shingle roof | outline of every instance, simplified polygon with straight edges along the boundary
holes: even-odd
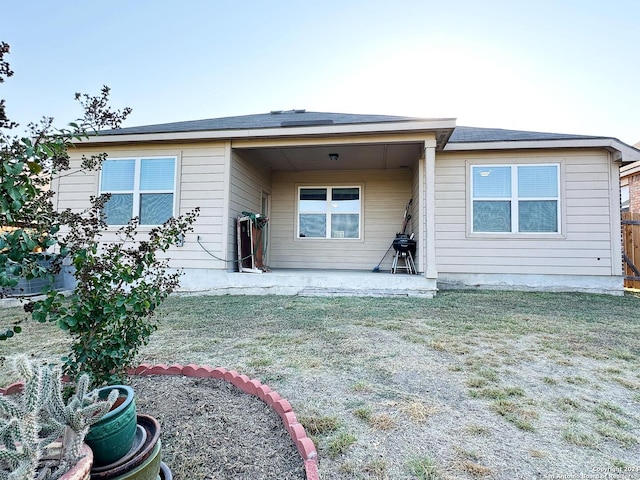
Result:
[[[100,136],[106,136],[173,133],[207,131],[244,130],[319,125],[342,125],[386,123],[391,122],[399,123],[426,120],[421,118],[385,115],[351,114],[319,112],[308,112],[304,110],[290,110],[286,111],[273,111],[269,113],[217,118],[129,127],[113,130],[100,131]],[[493,128],[485,128],[457,126],[453,132],[447,143],[453,144],[514,141],[574,140],[608,138],[607,137],[512,130]]]
[[[274,111],[269,113],[208,119],[131,127],[114,130],[101,131],[99,135],[118,135],[156,133],[168,133],[202,131],[235,130],[290,127],[297,126],[380,123],[391,122],[406,122],[419,119],[408,117],[381,115],[369,115],[315,112],[308,112],[304,110],[290,110],[288,111]]]
[[[493,128],[481,128],[475,127],[457,126],[450,138],[448,143],[473,143],[490,142],[513,141],[557,140],[572,140],[583,139],[606,138],[604,137],[569,134],[550,133],[514,130],[509,130]]]

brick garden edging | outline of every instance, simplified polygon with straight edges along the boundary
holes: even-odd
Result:
[[[134,369],[130,370],[128,374],[145,376],[156,375],[180,375],[188,377],[207,378],[214,378],[228,382],[245,393],[258,397],[276,412],[280,417],[286,430],[291,437],[304,463],[307,480],[319,480],[319,476],[317,462],[318,458],[316,449],[311,439],[307,436],[303,426],[299,423],[290,403],[276,392],[256,379],[252,379],[234,370],[228,370],[221,367],[213,368],[209,366],[200,366],[192,364],[184,366],[177,364],[167,365],[163,364],[153,365],[144,363]],[[24,382],[17,382],[10,385],[5,389],[0,388],[0,395],[20,393],[23,389]]]

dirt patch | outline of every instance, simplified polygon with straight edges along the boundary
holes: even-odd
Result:
[[[175,480],[273,479],[292,480],[306,479],[303,463],[291,438],[284,428],[281,419],[273,410],[260,400],[244,393],[228,383],[217,379],[191,378],[176,376],[150,376],[146,377],[133,377],[130,382],[135,390],[138,411],[153,416],[161,423],[162,459],[171,469]]]

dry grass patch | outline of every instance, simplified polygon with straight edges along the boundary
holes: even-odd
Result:
[[[619,428],[627,428],[630,426],[628,422],[621,417],[624,413],[620,407],[613,405],[609,403],[604,403],[594,408],[593,412],[598,420],[608,423],[612,424]]]
[[[529,449],[529,453],[532,458],[543,458],[547,456],[548,454],[545,452],[538,449]]]
[[[624,387],[630,390],[640,390],[640,383],[633,380],[628,379],[621,377],[613,377],[614,382],[615,381]]]
[[[453,354],[461,355],[468,354],[471,350],[468,345],[460,342],[453,339],[436,339],[427,342],[432,349],[439,352],[445,352]]]
[[[484,477],[492,474],[494,472],[491,468],[469,461],[465,461],[462,465],[462,469],[470,474],[475,477]]]
[[[407,415],[411,420],[417,423],[421,423],[425,421],[430,417],[435,414],[439,412],[440,408],[436,406],[427,405],[422,402],[418,401],[412,401],[401,404],[400,409],[403,413]]]
[[[485,387],[489,384],[489,380],[485,378],[479,377],[473,377],[468,379],[465,383],[469,387],[475,389],[479,389]]]
[[[369,476],[367,477],[377,480],[389,480],[390,478],[387,471],[387,462],[380,458],[379,459],[375,459],[367,463],[362,469],[363,472]]]
[[[470,450],[465,449],[458,446],[457,445],[454,449],[458,455],[459,456],[463,458],[465,460],[469,460],[474,462],[478,462],[481,458],[481,456],[478,452]]]
[[[579,446],[584,447],[595,448],[598,444],[598,439],[593,435],[585,431],[579,430],[574,427],[569,427],[563,431],[562,438],[569,443]]]
[[[482,425],[475,424],[471,424],[466,426],[465,429],[467,432],[473,435],[482,436],[491,434],[491,430],[488,428]]]
[[[306,432],[312,435],[318,435],[325,434],[336,431],[340,427],[340,422],[336,416],[303,416],[298,418],[298,422],[304,426]]]
[[[611,375],[615,375],[623,373],[623,370],[619,368],[615,367],[607,367],[609,368],[604,368],[602,371],[607,374]]]
[[[535,431],[535,426],[530,422],[538,418],[538,413],[530,409],[526,408],[522,405],[513,401],[501,399],[492,403],[491,408],[508,421],[513,424],[518,428],[522,430],[531,432]]]
[[[373,428],[379,430],[384,430],[386,431],[391,430],[396,426],[396,422],[391,415],[385,413],[373,415],[369,418],[369,425]]]
[[[618,442],[626,448],[628,448],[638,444],[638,438],[631,434],[613,426],[606,424],[598,424],[595,428],[596,432],[603,437],[607,438],[612,439]]]
[[[610,353],[611,356],[618,359],[626,361],[633,361],[637,359],[637,356],[627,349],[625,348],[613,348]]]
[[[580,403],[576,400],[572,398],[568,397],[561,397],[563,398],[556,399],[554,403],[558,406],[560,410],[565,411],[575,410],[581,408]]]
[[[470,392],[470,396],[477,398],[487,398],[496,400],[500,400],[515,397],[524,397],[524,390],[519,387],[506,387],[502,388],[498,387],[494,388],[490,387],[485,387]]]
[[[352,385],[351,388],[352,391],[360,393],[368,393],[372,391],[373,390],[371,385],[367,382],[362,380],[359,380]]]
[[[568,384],[575,385],[585,385],[589,383],[589,380],[583,377],[577,376],[569,376],[564,379]]]

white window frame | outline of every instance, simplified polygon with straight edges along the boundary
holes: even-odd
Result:
[[[298,185],[296,192],[296,239],[304,241],[320,240],[343,241],[358,241],[362,239],[363,225],[363,190],[362,185]],[[358,228],[358,238],[347,238],[331,237],[331,193],[333,189],[341,189],[343,188],[357,188],[359,197],[359,210],[357,213],[359,217]],[[309,213],[325,214],[326,218],[326,237],[300,237],[300,195],[302,189],[326,189],[327,193],[327,206],[325,212],[304,212]]]
[[[132,190],[108,190],[102,189],[103,181],[103,169],[100,170],[99,183],[99,195],[111,193],[115,195],[122,194],[132,194],[133,198],[132,211],[132,218],[136,217],[140,218],[140,200],[142,194],[173,194],[172,211],[171,216],[176,217],[178,191],[177,187],[178,171],[178,157],[175,155],[156,155],[154,156],[132,156],[113,158],[109,157],[104,161],[127,161],[134,160],[134,185]],[[161,160],[164,159],[172,159],[174,163],[174,170],[173,174],[174,180],[172,189],[140,190],[141,172],[141,166],[142,160],[153,160],[155,159]],[[158,225],[148,224],[141,224],[141,228],[151,228]],[[117,224],[108,224],[109,227],[120,227],[123,225]]]
[[[555,236],[562,234],[561,181],[562,169],[560,163],[554,162],[547,163],[509,163],[473,164],[469,165],[469,183],[470,187],[469,192],[470,203],[469,230],[472,235],[490,235],[494,236],[503,235],[534,236],[532,235]],[[557,183],[556,187],[557,197],[519,197],[518,186],[518,167],[535,167],[537,166],[544,167],[555,166],[557,172],[556,177]],[[519,201],[556,201],[556,210],[557,230],[553,232],[519,232]],[[479,201],[509,201],[511,205],[511,231],[497,232],[478,231],[474,230],[474,204],[476,200]],[[510,167],[511,177],[511,197],[479,198],[474,198],[474,169],[491,168],[499,168]]]

